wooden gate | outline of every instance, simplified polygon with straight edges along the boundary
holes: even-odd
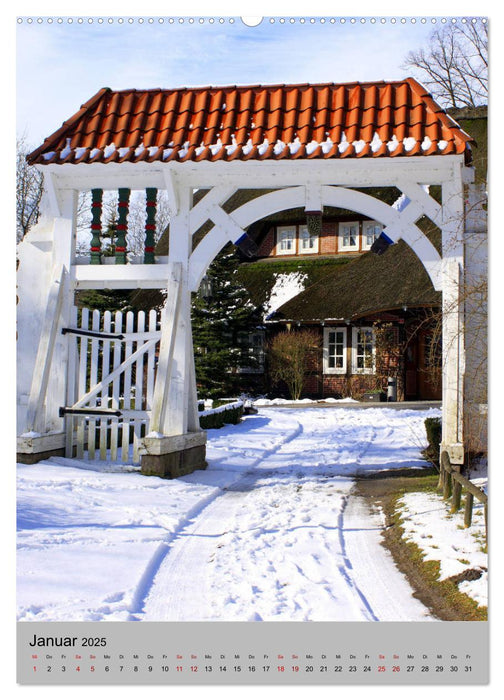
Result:
[[[139,463],[139,440],[148,433],[154,386],[156,359],[160,337],[160,313],[155,310],[148,312],[116,312],[81,309],[73,307],[70,327],[62,329],[62,334],[69,334],[69,358],[66,406],[60,408],[60,415],[65,418],[65,456],[81,459],[117,461]]]

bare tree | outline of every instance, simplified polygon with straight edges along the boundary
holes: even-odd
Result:
[[[128,217],[128,251],[134,255],[142,255],[144,250],[145,240],[145,231],[146,209],[145,193],[135,192],[131,198]],[[156,208],[156,232],[155,237],[157,241],[167,227],[169,220],[168,202],[166,192],[158,192]]]
[[[131,195],[129,206],[127,243],[128,253],[139,257],[143,254],[145,242],[145,227],[146,211],[145,192],[135,191]],[[90,227],[91,223],[91,196],[89,191],[79,193],[77,213],[77,251],[79,255],[88,255],[91,237]],[[102,220],[103,232],[102,236],[104,244],[112,246],[112,243],[106,233],[109,226],[117,217],[117,192],[108,191],[104,193],[103,201]],[[156,215],[156,229],[155,238],[157,242],[169,223],[170,218],[168,204],[168,198],[166,192],[160,191],[157,198]]]
[[[488,97],[488,24],[481,18],[475,19],[448,25],[431,33],[429,46],[409,53],[404,63],[404,68],[412,68],[420,72],[419,77],[444,107],[475,107],[487,103]]]
[[[31,150],[27,145],[25,137],[17,138],[16,147],[16,238],[17,242],[21,241],[32,226],[36,224],[38,220],[40,211],[39,210],[43,189],[43,176],[41,172],[33,166],[27,165],[26,156]]]
[[[299,331],[282,331],[272,339],[268,349],[268,355],[271,379],[274,383],[285,382],[293,400],[297,400],[301,397],[307,377],[312,367],[316,367],[316,358],[317,350],[320,346],[320,336],[316,331],[308,329]]]

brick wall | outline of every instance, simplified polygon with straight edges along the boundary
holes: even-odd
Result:
[[[275,229],[273,226],[268,232],[261,243],[259,247],[258,257],[268,257],[275,254]]]
[[[350,397],[358,400],[365,392],[376,389],[376,375],[334,375],[320,374],[309,376],[305,384],[304,397],[313,398],[341,398]]]
[[[387,390],[387,376],[383,376],[383,383],[381,387],[377,387],[377,374],[350,374],[350,369],[346,375],[336,374],[323,374],[323,331],[320,327],[321,345],[315,362],[310,362],[309,375],[306,379],[302,398],[326,398],[330,397],[339,398],[351,397],[357,400],[366,392],[381,388],[385,393]],[[398,345],[396,350],[392,348],[392,354],[387,368],[394,377],[399,368],[398,353]],[[397,400],[404,400],[404,392],[402,379],[399,375]],[[398,328],[391,328],[394,340],[399,344]],[[350,342],[352,334],[349,328],[348,341]]]
[[[319,252],[321,255],[334,254],[337,252],[337,235],[338,231],[337,224],[333,222],[325,223],[323,221],[321,235],[319,241]]]
[[[360,237],[359,248],[352,250],[346,250],[342,251],[338,249],[338,240],[339,226],[338,222],[333,222],[323,221],[322,226],[317,253],[298,253],[301,255],[332,255],[336,254],[347,255],[354,255],[357,253],[363,252],[362,247],[363,241]],[[276,227],[272,226],[262,241],[259,245],[258,257],[265,257],[276,256]],[[297,246],[290,255],[296,255]],[[289,257],[289,255],[283,255],[280,257]]]

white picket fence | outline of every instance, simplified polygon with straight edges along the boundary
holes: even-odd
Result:
[[[66,406],[59,411],[65,418],[66,442],[66,455],[70,457],[139,463],[139,439],[148,433],[154,386],[156,358],[160,336],[160,314],[155,309],[148,312],[115,312],[73,308],[71,326],[62,330],[69,335],[69,368]]]

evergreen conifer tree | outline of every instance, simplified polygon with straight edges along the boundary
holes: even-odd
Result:
[[[251,303],[248,292],[237,280],[239,258],[233,246],[229,245],[218,255],[208,269],[206,283],[207,291],[202,290],[193,298],[192,311],[193,340],[198,391],[201,398],[221,398],[239,394],[243,390],[242,377],[237,369],[245,363],[249,368],[253,363],[253,358],[245,357],[247,348],[246,339],[261,323],[260,309]]]

